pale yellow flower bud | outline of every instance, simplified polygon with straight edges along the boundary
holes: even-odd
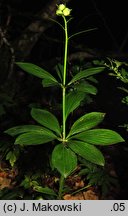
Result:
[[[63,4],[57,5],[58,9],[56,11],[56,15],[61,16],[65,15],[63,16],[69,16],[71,11],[72,10],[68,8]]]
[[[63,11],[62,11],[58,9],[57,8],[56,15],[60,16],[63,15]]]
[[[65,16],[69,16],[71,11],[71,9],[67,8],[66,7],[63,11],[63,15]]]
[[[66,7],[64,4],[60,4],[58,7],[58,11],[59,10],[63,11]]]

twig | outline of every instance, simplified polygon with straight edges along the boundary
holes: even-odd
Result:
[[[0,26],[0,30],[1,42],[1,47],[4,43],[9,49],[11,54],[11,59],[9,67],[10,67],[9,70],[8,76],[7,79],[10,79],[11,75],[12,77],[14,63],[15,61],[15,54],[14,49],[6,37],[4,32],[6,31],[3,31],[1,27]]]

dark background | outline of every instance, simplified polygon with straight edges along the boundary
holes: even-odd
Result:
[[[127,52],[127,36],[128,32],[127,23],[127,6],[125,1],[119,2],[121,1],[110,1],[88,0],[87,1],[81,0],[77,1],[71,0],[67,5],[72,8],[72,15],[74,18],[70,27],[74,32],[88,28],[96,27],[99,29],[95,32],[92,32],[89,34],[82,36],[77,40],[82,40],[85,44],[88,47],[106,50],[112,50],[117,51],[121,50]],[[10,36],[16,37],[20,31],[24,29],[28,25],[35,19],[37,13],[45,7],[51,1],[37,0],[30,1],[20,0],[1,0],[0,21],[1,25],[5,25],[6,21],[8,15],[12,15],[11,19],[10,27],[12,31],[12,35]]]

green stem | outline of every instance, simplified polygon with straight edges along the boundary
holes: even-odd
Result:
[[[65,17],[66,16],[62,16],[64,20],[64,24],[65,38],[65,43],[64,58],[64,65],[63,78],[62,93],[62,104],[63,108],[62,112],[63,116],[63,143],[65,143],[66,133],[66,81],[67,65],[67,58],[68,42],[68,34],[67,25],[67,21]],[[61,199],[62,197],[63,188],[64,184],[64,178],[61,174],[59,186],[59,190],[58,199]]]
[[[65,101],[66,93],[66,89],[63,85],[63,141],[65,141],[66,133],[66,125],[65,112]]]
[[[61,174],[59,186],[59,190],[58,199],[61,200],[62,199],[62,195],[64,183],[64,178]]]
[[[63,16],[64,22],[65,38],[65,43],[64,58],[64,65],[63,80],[63,86],[62,90],[63,90],[62,94],[63,100],[62,98],[63,108],[63,141],[65,141],[66,135],[66,121],[65,113],[66,109],[65,111],[66,104],[66,100],[65,102],[66,96],[66,81],[67,65],[67,58],[68,42],[68,36],[67,25],[67,21],[65,17],[66,16]]]
[[[88,185],[82,188],[77,190],[70,195],[73,195],[80,192],[81,191],[82,191],[92,186],[90,185]]]

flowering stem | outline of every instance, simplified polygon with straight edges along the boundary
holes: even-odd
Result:
[[[67,58],[68,42],[68,36],[67,25],[67,21],[65,17],[66,16],[62,16],[64,20],[64,24],[65,38],[65,43],[64,58],[64,66],[63,81],[63,86],[62,91],[63,89],[62,95],[63,111],[63,140],[65,140],[66,134],[66,120],[65,113],[66,109],[65,111],[66,105],[66,100],[65,102],[66,96],[66,80],[67,64]]]
[[[67,58],[68,44],[68,40],[69,40],[68,36],[68,32],[67,25],[68,21],[66,20],[65,16],[69,16],[71,10],[64,5],[65,4],[60,4],[58,7],[57,11],[56,12],[57,15],[62,16],[62,17],[64,21],[64,27],[62,27],[64,30],[65,36],[65,40],[64,55],[63,72],[62,89],[62,122],[63,120],[62,127],[62,140],[63,144],[65,144],[66,134],[66,83],[67,67]],[[59,184],[59,188],[58,199],[60,199],[62,198],[62,194],[63,190],[65,177],[62,175],[61,175]]]
[[[63,78],[62,93],[62,104],[63,108],[62,112],[63,116],[63,143],[65,143],[66,133],[66,80],[67,64],[67,58],[68,42],[68,38],[67,25],[67,21],[65,17],[66,16],[62,16],[64,20],[64,24],[65,38],[65,43],[64,58],[64,65]],[[62,193],[64,185],[64,179],[63,175],[61,175],[60,180],[59,192],[58,197],[60,200],[62,197]]]

